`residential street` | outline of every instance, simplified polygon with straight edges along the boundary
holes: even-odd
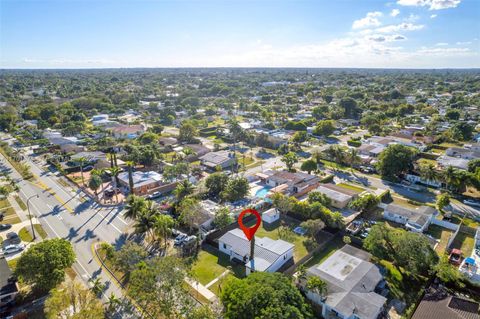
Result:
[[[77,257],[74,269],[82,280],[87,284],[89,279],[99,277],[107,285],[104,294],[104,299],[112,293],[119,297],[123,296],[121,290],[113,283],[108,275],[101,268],[93,254],[93,243],[100,241],[106,241],[118,246],[124,242],[126,237],[127,223],[121,216],[121,208],[105,208],[97,207],[93,201],[82,201],[79,195],[66,190],[64,186],[58,184],[56,176],[50,173],[45,173],[37,165],[30,161],[31,170],[39,180],[31,182],[22,179],[19,173],[15,171],[7,160],[1,155],[1,165],[12,169],[11,177],[16,181],[20,189],[20,196],[26,204],[29,197],[31,214],[36,217],[46,231],[50,238],[64,238],[69,240],[72,244]],[[27,212],[18,212],[22,220],[28,219]]]

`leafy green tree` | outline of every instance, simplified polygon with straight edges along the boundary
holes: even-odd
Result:
[[[312,191],[308,193],[308,202],[312,204],[313,203],[317,202],[324,206],[330,206],[331,204],[331,199],[324,194],[317,191]]]
[[[124,213],[124,217],[134,220],[139,216],[141,212],[145,210],[147,206],[147,204],[146,200],[142,197],[134,195],[130,195],[127,199],[127,203],[126,208]]]
[[[468,164],[468,171],[472,173],[475,173],[480,167],[480,158],[476,159],[474,159],[469,161]]]
[[[168,238],[172,233],[172,229],[174,226],[175,222],[173,218],[171,216],[163,214],[161,214],[156,216],[153,227],[154,232],[158,240],[159,239],[163,239],[164,241],[164,247],[166,250],[167,246],[167,242]]]
[[[158,318],[160,317],[168,319],[181,318],[187,316],[195,307],[186,287],[185,282],[187,271],[186,267],[182,260],[175,257],[168,256],[160,258],[154,258],[148,261],[142,263],[131,273],[127,293],[130,298],[142,309],[148,309],[149,315],[153,318]]]
[[[141,246],[133,242],[129,241],[124,245],[115,253],[114,262],[114,267],[127,275],[137,268],[138,264],[146,259],[148,255],[144,247]]]
[[[392,180],[393,179],[397,179],[399,175],[413,169],[413,160],[417,153],[416,149],[398,144],[391,144],[381,152],[379,156],[378,162],[376,167],[378,171],[384,178]]]
[[[316,234],[325,227],[325,223],[320,219],[310,219],[306,221],[305,221],[300,224],[300,226],[306,230],[306,234],[311,238],[315,238]]]
[[[305,285],[308,290],[314,293],[323,297],[327,294],[327,283],[319,278],[320,277],[312,276],[307,279],[306,285]]]
[[[435,267],[436,275],[441,281],[447,284],[451,284],[455,285],[460,288],[466,287],[465,286],[466,277],[459,271],[457,267],[453,266],[449,261],[448,255],[444,254],[440,259],[439,263]]]
[[[193,193],[195,189],[194,185],[187,179],[186,179],[177,184],[177,185],[174,191],[174,193],[178,201],[179,201]]]
[[[190,121],[183,121],[180,127],[179,132],[179,140],[183,142],[190,142],[194,141],[195,137],[198,136],[198,131],[196,126]]]
[[[294,205],[293,204],[293,200],[289,197],[281,193],[274,193],[271,197],[272,202],[273,206],[277,208],[281,213],[286,213],[292,210]]]
[[[98,197],[98,190],[102,184],[103,183],[101,178],[100,177],[96,175],[92,175],[89,181],[89,183],[88,185],[90,189],[94,191],[95,196]]]
[[[349,97],[345,97],[340,100],[339,104],[344,110],[344,116],[347,118],[351,118],[355,117],[356,110],[357,108],[357,104],[355,100]]]
[[[308,172],[308,174],[309,174],[317,169],[317,164],[313,159],[309,159],[305,161],[301,164],[301,170],[304,171]]]
[[[214,225],[215,223],[216,228],[220,229],[225,227],[232,223],[233,221],[231,215],[230,217],[230,212],[228,208],[224,207],[215,212]]]
[[[378,205],[380,201],[377,196],[374,195],[369,193],[359,197],[350,202],[349,205],[350,207],[362,212],[364,212],[369,211],[373,209]]]
[[[299,291],[292,283],[289,279],[282,274],[278,273],[254,272],[242,280],[234,278],[227,282],[220,297],[225,309],[224,314],[224,318],[229,319],[248,319],[252,318],[265,319],[296,318],[299,319],[308,318],[312,318],[312,314],[310,308]]]
[[[158,141],[159,137],[158,135],[152,132],[146,132],[142,134],[138,139],[141,144],[150,144],[155,143]]]
[[[229,180],[229,177],[225,174],[221,172],[211,173],[205,180],[205,185],[208,191],[209,196],[216,197],[220,195],[220,193],[224,191]]]
[[[47,319],[55,319],[59,318],[68,319],[99,319],[104,318],[104,310],[101,302],[92,292],[85,288],[79,283],[75,281],[72,281],[59,287],[51,290],[49,295],[45,302],[44,312]]]
[[[292,152],[287,152],[281,159],[281,161],[284,162],[287,167],[288,171],[292,171],[294,164],[296,164],[298,162],[298,158],[296,154]]]
[[[196,226],[201,214],[201,209],[198,200],[192,197],[185,197],[180,203],[178,207],[178,211],[180,214],[179,219],[184,225],[188,226],[190,231],[192,231],[193,227]]]
[[[229,201],[236,201],[240,199],[243,199],[248,193],[249,189],[249,185],[248,181],[245,177],[241,176],[237,176],[237,177],[230,178],[226,185],[225,190],[221,193],[221,197]]]
[[[313,134],[319,136],[328,136],[332,134],[335,130],[335,122],[332,120],[322,120],[318,122],[313,131]]]
[[[442,212],[443,212],[443,208],[449,205],[450,203],[450,197],[448,194],[444,193],[437,196],[436,205],[439,211]]]
[[[65,269],[72,266],[75,260],[75,255],[71,243],[64,239],[55,238],[47,240],[33,245],[19,257],[15,271],[15,274],[24,282],[31,285],[36,289],[42,291],[48,291],[64,281],[65,273]]]

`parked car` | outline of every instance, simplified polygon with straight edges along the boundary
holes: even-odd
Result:
[[[186,237],[181,243],[180,245],[182,246],[184,245],[188,245],[192,244],[196,241],[197,237],[195,235],[191,235],[191,236]]]
[[[18,244],[14,245],[8,245],[2,249],[4,250],[2,251],[3,255],[7,255],[16,253],[21,251],[24,250],[25,246],[24,244]]]
[[[182,233],[178,235],[174,240],[174,246],[178,246],[182,245],[183,242],[188,236],[185,234]]]
[[[8,232],[6,236],[9,243],[12,244],[20,244],[21,242],[21,240],[17,233],[13,232]]]
[[[478,207],[480,207],[480,202],[473,200],[464,200],[463,203],[467,205]]]
[[[0,224],[0,231],[4,231],[9,229],[13,226],[10,224]]]
[[[3,221],[4,217],[4,213],[2,213],[4,212],[0,213],[0,221]]]
[[[151,200],[161,197],[162,193],[157,191],[158,192],[155,192],[147,196],[146,197],[147,200]]]
[[[450,254],[449,258],[449,262],[452,264],[457,265],[457,266],[461,264],[463,258],[462,257],[462,251],[458,249],[453,249]]]

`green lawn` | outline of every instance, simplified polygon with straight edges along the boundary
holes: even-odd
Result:
[[[460,232],[459,232],[455,238],[452,244],[452,248],[456,248],[462,250],[465,256],[466,255],[470,255],[473,249],[474,243],[474,237],[471,235]]]
[[[220,279],[208,288],[210,290],[218,296],[220,295],[222,289],[228,281],[236,277],[230,273]]]
[[[359,192],[361,192],[365,191],[365,189],[361,187],[345,183],[340,183],[335,185],[337,185],[337,186],[348,189]]]
[[[37,236],[39,236],[43,239],[47,238],[48,236],[44,229],[43,228],[40,224],[34,224],[33,226],[35,230]]]
[[[12,259],[8,261],[7,262],[8,265],[12,271],[15,270],[19,257]]]
[[[437,245],[435,250],[436,250],[438,254],[443,254],[446,250],[446,246],[450,237],[453,233],[453,231],[444,228],[437,225],[430,225],[426,234],[430,235],[440,241]]]
[[[20,230],[18,233],[19,236],[22,241],[29,242],[33,241],[33,238],[30,232],[27,228],[27,226],[26,226],[21,229]]]
[[[338,237],[336,237],[320,251],[312,256],[314,257],[308,261],[305,265],[308,268],[313,266],[319,264],[325,260],[330,256],[336,251],[341,248],[345,245],[342,238]]]
[[[9,208],[1,210],[4,214],[4,218],[2,222],[2,223],[9,224],[13,224],[21,222],[20,218],[17,215],[15,211],[12,207],[9,207]]]
[[[275,223],[268,225],[262,222],[261,226],[260,226],[254,236],[263,237],[268,237],[274,240],[280,239],[280,231],[279,233],[280,226],[287,226],[291,230],[292,230],[300,224],[288,218],[282,218],[281,220]],[[303,257],[308,254],[307,248],[304,244],[308,237],[295,234],[293,231],[288,234],[289,239],[283,239],[286,241],[290,242],[295,245],[294,250],[294,261],[297,261]],[[254,225],[255,221],[246,224],[247,227],[250,227]]]
[[[17,194],[15,197],[14,195],[15,200],[18,204],[22,210],[27,210],[27,206],[26,205]]]
[[[4,199],[0,200],[0,209],[7,208],[5,207],[10,207],[11,205],[9,201],[7,200],[9,199]]]
[[[212,281],[228,269],[233,272],[232,275],[239,278],[245,277],[245,271],[244,266],[230,262],[229,256],[207,246],[207,247],[200,251],[198,255],[194,259],[191,270],[194,279],[198,280],[201,284],[205,285]]]

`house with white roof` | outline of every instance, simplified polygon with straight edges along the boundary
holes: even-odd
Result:
[[[254,259],[251,259],[250,252],[250,243],[241,229],[236,228],[222,235],[218,240],[219,250],[229,256],[231,261],[235,260],[245,264],[247,276],[251,271],[274,272],[278,271],[284,265],[288,262],[293,261],[294,245],[281,239],[275,240],[265,237],[255,237]]]
[[[134,186],[133,189],[133,193],[137,195],[144,195],[155,191],[159,191],[163,193],[166,193],[174,189],[177,183],[170,183],[164,182],[162,175],[154,171],[143,172],[141,171],[136,171],[132,173],[132,177]],[[129,177],[128,172],[123,172],[118,175],[119,181],[121,185],[127,188],[129,187]]]
[[[323,318],[364,319],[377,319],[383,310],[387,300],[385,297],[375,292],[376,288],[381,288],[384,284],[384,279],[378,267],[369,261],[371,257],[369,253],[346,244],[342,249],[338,250],[321,263],[313,266],[307,270],[307,277],[315,276],[327,283],[327,291],[325,295],[320,295],[314,292],[310,291],[306,287],[306,280],[302,280],[300,284],[306,293],[307,298],[321,307],[321,314]]]
[[[434,217],[435,209],[431,207],[427,206],[422,206],[418,208],[414,209],[410,209],[405,207],[393,204],[390,204],[385,207],[383,217],[388,220],[404,225],[408,230],[415,232],[423,232],[428,229],[428,227]]]

